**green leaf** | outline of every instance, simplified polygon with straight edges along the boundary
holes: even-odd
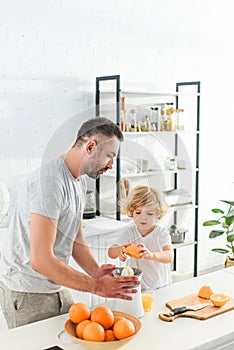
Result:
[[[232,225],[232,224],[234,221],[234,216],[233,215],[231,216],[225,217],[225,222],[228,226]]]
[[[229,253],[229,250],[224,249],[220,248],[215,248],[211,250],[214,252],[215,252],[223,254]]]
[[[211,220],[203,222],[203,226],[209,226],[218,225],[221,223],[217,220]]]
[[[234,206],[234,201],[220,200],[220,201],[228,204],[232,206]]]
[[[226,229],[229,227],[224,221],[222,224],[222,226],[225,230]]]
[[[234,241],[234,232],[232,232],[228,234],[227,237],[227,241],[231,243],[232,242]]]
[[[224,211],[220,209],[216,208],[212,209],[212,212],[217,213],[224,214]]]
[[[222,230],[212,230],[209,234],[209,238],[215,238],[223,234],[225,232]]]

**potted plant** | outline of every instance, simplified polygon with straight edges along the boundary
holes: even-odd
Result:
[[[226,248],[213,248],[212,251],[224,254],[230,253],[226,258],[225,267],[234,266],[234,201],[220,200],[222,202],[228,205],[226,213],[221,209],[217,208],[212,209],[212,212],[219,215],[218,219],[214,219],[203,222],[203,226],[220,226],[216,229],[212,229],[209,234],[209,238],[212,239],[225,234],[226,244]]]

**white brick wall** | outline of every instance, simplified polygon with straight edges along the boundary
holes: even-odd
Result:
[[[60,126],[73,115],[81,110],[94,105],[95,77],[100,75],[121,74],[121,84],[128,88],[138,88],[162,91],[174,90],[176,81],[202,80],[201,121],[201,179],[200,184],[201,222],[207,218],[210,208],[216,205],[220,198],[233,199],[233,172],[228,160],[222,157],[230,151],[230,141],[233,137],[233,120],[232,111],[233,89],[232,84],[234,71],[233,60],[233,45],[231,25],[233,21],[234,5],[233,0],[226,0],[220,4],[220,0],[194,1],[180,0],[175,2],[162,0],[148,0],[137,3],[133,0],[89,0],[20,0],[0,1],[0,49],[0,179],[8,184],[13,199],[18,182],[38,165],[48,142]],[[200,264],[202,269],[215,263],[222,258],[209,252],[210,243],[204,230],[200,228]]]

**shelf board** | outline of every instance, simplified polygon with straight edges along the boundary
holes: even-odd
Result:
[[[167,97],[186,96],[200,96],[200,93],[190,93],[170,92],[164,92],[146,91],[140,91],[128,90],[124,90],[122,91],[121,92],[121,96],[128,97],[135,97],[139,98],[152,97]],[[100,91],[101,96],[109,97],[109,98],[117,96],[116,95],[116,91],[107,91],[103,90],[105,91]]]
[[[164,169],[160,169],[156,170],[151,170],[144,172],[121,172],[121,178],[130,178],[141,177],[152,176],[164,173],[171,174],[175,174],[182,171],[187,170],[185,169],[170,170]],[[108,172],[103,174],[100,176],[109,177],[116,177],[116,173],[112,172]]]
[[[181,243],[172,243],[173,247],[173,249],[175,249],[183,247],[192,245],[196,245],[197,243],[196,241],[188,240],[189,241],[185,241]]]
[[[172,130],[170,131],[148,131],[128,132],[128,131],[123,132],[123,136],[124,135],[127,137],[144,137],[149,135],[153,136],[156,135],[160,136],[161,135],[169,135],[169,134],[173,136],[177,134],[182,136],[187,134],[189,133],[199,135],[200,133],[200,131],[196,130]]]
[[[183,203],[185,204],[170,205],[169,211],[175,211],[189,209],[193,209],[197,207],[198,206],[196,206],[192,203]]]

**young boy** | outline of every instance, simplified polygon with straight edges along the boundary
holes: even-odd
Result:
[[[126,249],[130,244],[134,244],[138,246],[138,255],[139,259],[130,258],[130,266],[139,268],[143,271],[142,282],[142,289],[155,289],[171,284],[170,264],[173,260],[174,256],[174,252],[171,242],[171,238],[168,230],[158,225],[158,221],[166,214],[168,207],[161,193],[155,189],[145,186],[139,185],[133,189],[124,208],[128,216],[133,218],[133,222],[125,229],[119,240],[119,245],[115,244],[108,249],[108,256],[114,259],[118,257],[123,263],[127,258]]]

